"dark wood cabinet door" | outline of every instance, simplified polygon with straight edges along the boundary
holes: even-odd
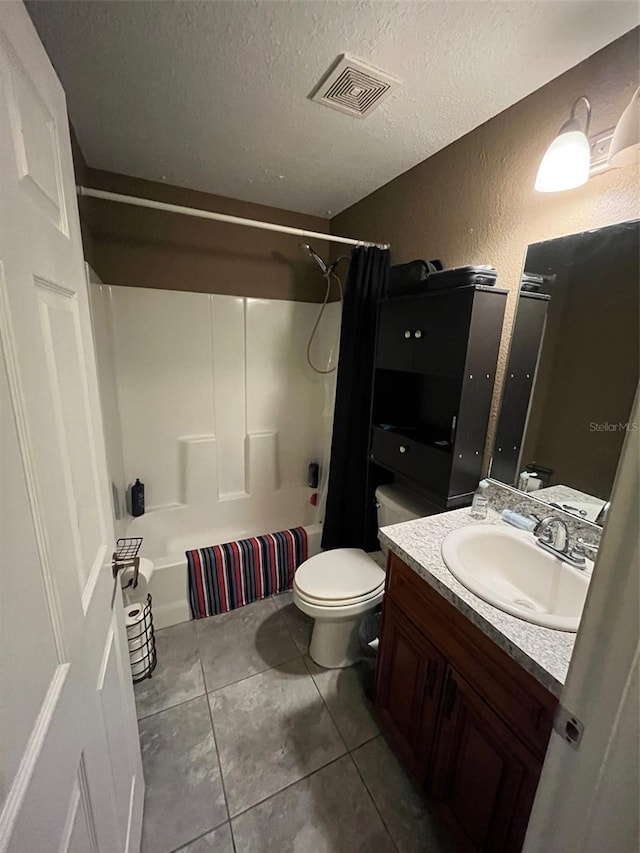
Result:
[[[428,788],[435,808],[463,850],[491,853],[515,853],[521,849],[541,768],[537,760],[485,702],[454,670],[448,669],[444,686],[439,729],[434,751]]]
[[[384,618],[378,666],[375,703],[377,713],[386,732],[405,765],[414,776],[422,782],[425,778],[437,720],[437,711],[445,670],[444,659],[391,601],[385,601]]]
[[[386,301],[380,305],[378,323],[378,332],[376,348],[376,367],[385,369],[404,370],[412,370],[416,326],[413,314],[415,308],[413,300],[406,301]]]
[[[469,330],[474,294],[473,289],[464,289],[458,292],[433,295],[415,304],[413,311],[413,320],[415,345],[413,355],[413,370],[439,376],[461,378],[465,367]]]
[[[411,371],[450,377],[461,378],[465,364],[470,323],[474,300],[474,288],[464,288],[459,291],[404,299],[390,300],[380,304],[376,356],[376,367],[380,368]]]

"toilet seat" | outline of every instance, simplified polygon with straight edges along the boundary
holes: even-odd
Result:
[[[337,549],[318,554],[303,563],[296,572],[293,585],[294,590],[299,597],[310,604],[320,607],[345,607],[364,603],[381,595],[384,590],[386,574],[364,551],[357,549]]]
[[[328,608],[348,607],[352,605],[363,604],[381,595],[384,591],[384,581],[374,591],[364,596],[341,600],[332,600],[319,598],[310,596],[300,591],[296,586],[294,581],[293,589],[301,600],[311,605]]]

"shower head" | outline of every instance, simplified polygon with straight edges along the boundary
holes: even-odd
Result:
[[[329,269],[327,265],[324,261],[312,248],[309,244],[303,243],[299,246],[305,253],[314,259],[322,271],[323,275],[328,275]]]

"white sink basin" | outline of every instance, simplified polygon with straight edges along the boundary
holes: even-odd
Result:
[[[441,551],[444,562],[459,582],[480,598],[509,614],[545,627],[572,632],[577,632],[588,588],[592,563],[587,561],[587,572],[572,567],[541,548],[530,533],[520,532],[496,525],[469,525],[452,532],[443,540]]]

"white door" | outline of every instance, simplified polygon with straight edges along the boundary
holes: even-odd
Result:
[[[22,3],[0,2],[0,538],[0,851],[15,853],[116,853],[139,850],[144,786],[119,591],[113,609],[110,559],[114,544],[95,364],[64,94]]]

